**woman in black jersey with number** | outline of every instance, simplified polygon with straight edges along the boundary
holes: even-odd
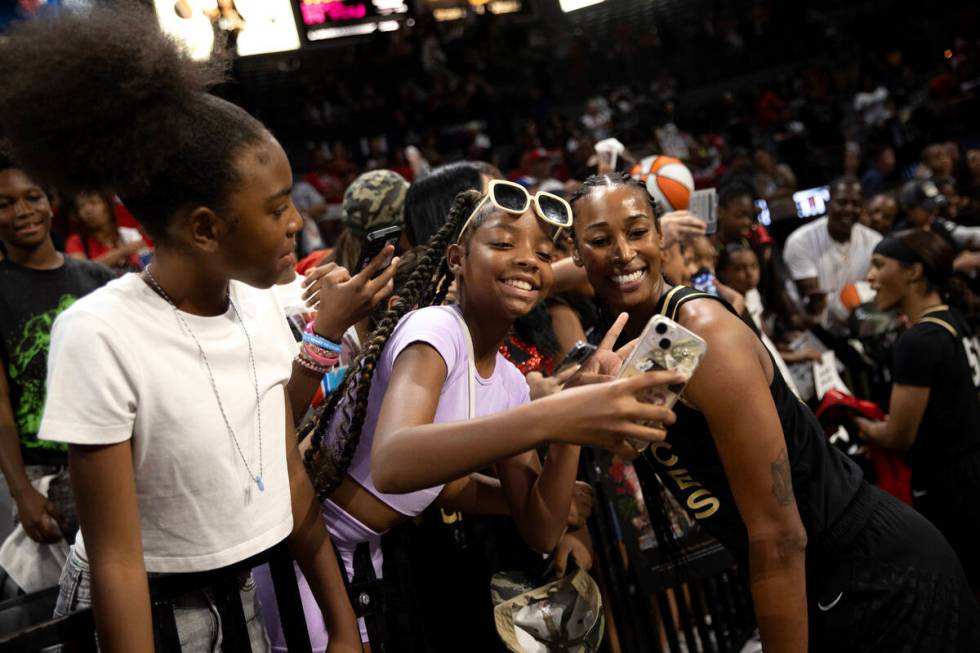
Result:
[[[975,520],[980,502],[980,344],[970,324],[976,321],[975,309],[963,300],[962,286],[953,275],[954,251],[939,237],[932,232],[905,231],[883,239],[875,249],[868,279],[877,292],[875,303],[879,309],[901,311],[913,325],[897,340],[889,418],[881,423],[860,419],[858,425],[863,438],[889,449],[906,452],[906,460],[912,470],[913,505],[943,533],[958,554],[974,591],[980,593],[980,539],[977,535]],[[971,320],[947,302],[960,305]]]
[[[748,575],[763,644],[767,653],[790,651],[977,651],[980,640],[980,612],[953,551],[936,529],[913,510],[864,482],[859,468],[829,445],[813,414],[789,391],[760,340],[720,300],[687,288],[670,288],[660,274],[660,237],[654,203],[643,186],[624,175],[592,176],[573,198],[576,264],[584,266],[599,299],[614,313],[629,313],[624,339],[636,338],[653,314],[666,314],[707,341],[708,352],[688,384],[665,441],[651,446],[636,465],[639,474],[656,473],[693,518],[735,554]]]

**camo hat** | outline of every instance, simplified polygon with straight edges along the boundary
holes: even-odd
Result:
[[[604,619],[601,596],[597,585],[587,572],[579,570],[574,574],[536,588],[531,588],[526,580],[515,574],[496,574],[491,581],[492,598],[495,604],[494,614],[497,632],[509,650],[515,653],[597,653],[604,633]]]
[[[409,184],[398,174],[389,170],[375,170],[363,174],[353,181],[344,194],[342,207],[345,221],[353,236],[359,239],[378,229],[403,224],[405,199]]]

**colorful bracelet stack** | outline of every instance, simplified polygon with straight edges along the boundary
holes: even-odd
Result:
[[[324,374],[334,367],[339,364],[339,356],[342,349],[340,345],[320,336],[313,331],[313,325],[310,321],[305,329],[301,349],[296,358],[296,362],[314,372]]]

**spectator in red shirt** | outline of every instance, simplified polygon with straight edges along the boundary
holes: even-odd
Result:
[[[737,181],[722,187],[719,192],[718,207],[718,240],[722,246],[745,241],[753,247],[760,249],[770,247],[773,242],[766,229],[758,223],[752,187]]]
[[[65,249],[67,254],[76,258],[90,260],[100,263],[112,269],[119,275],[129,271],[138,271],[143,269],[144,265],[141,255],[149,252],[149,248],[138,228],[120,226],[117,222],[114,197],[105,193],[79,193],[69,200],[68,207],[70,220],[78,232],[68,238]]]

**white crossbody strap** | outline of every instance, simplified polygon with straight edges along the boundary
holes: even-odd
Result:
[[[465,338],[467,346],[468,386],[468,417],[471,419],[475,417],[476,389],[476,373],[474,349],[472,339],[468,327],[463,319],[458,305],[454,305],[449,307],[453,315],[457,320]]]

